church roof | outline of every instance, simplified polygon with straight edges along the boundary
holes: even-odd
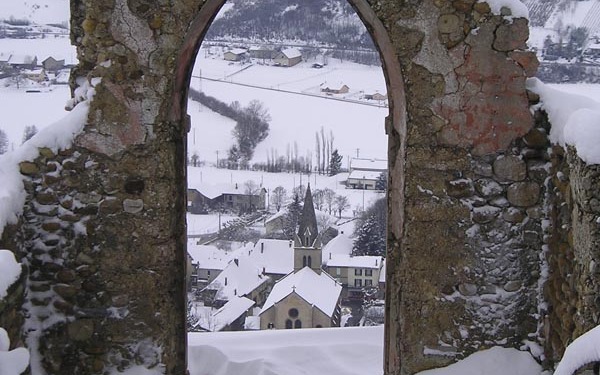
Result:
[[[288,274],[288,275],[276,282],[261,311],[264,312],[274,305],[294,292],[308,303],[315,306],[328,316],[332,316],[335,310],[342,288],[338,282],[325,272],[318,274],[308,267],[305,267],[297,272]]]
[[[303,247],[313,247],[318,236],[318,230],[316,216],[313,202],[312,195],[309,184],[306,190],[303,209],[301,216],[299,220],[299,225],[298,236],[301,242]],[[309,236],[309,243],[305,243],[305,238],[308,232]]]

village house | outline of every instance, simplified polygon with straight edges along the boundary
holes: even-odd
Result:
[[[230,300],[220,308],[216,310],[209,308],[196,315],[199,319],[194,326],[197,330],[210,332],[227,331],[240,331],[245,329],[244,325],[249,312],[255,304],[255,302],[245,297],[237,297]]]
[[[332,255],[326,262],[325,271],[343,285],[343,298],[350,300],[361,300],[363,297],[363,288],[379,288],[380,275],[383,264],[383,258],[379,256],[356,256],[341,254]]]
[[[228,253],[212,245],[201,245],[197,244],[196,239],[189,238],[187,247],[188,261],[187,271],[188,278],[188,291],[192,291],[204,288],[214,280],[223,270],[228,265],[235,253],[232,252]]]
[[[385,270],[384,266],[385,262],[384,258],[379,256],[352,256],[352,252],[354,245],[353,240],[342,232],[330,241],[323,249],[323,268],[333,277],[342,284],[343,289],[342,296],[343,299],[360,299],[363,295],[362,288],[375,288],[380,290],[385,289]]]
[[[306,192],[302,214],[299,221],[299,228],[294,240],[293,271],[275,283],[260,313],[260,329],[281,329],[304,328],[336,327],[340,326],[341,307],[340,303],[342,287],[337,281],[325,272],[322,272],[322,247],[313,203],[309,185]]]
[[[342,83],[334,84],[332,85],[325,82],[320,85],[320,91],[329,94],[341,94],[348,93],[350,88],[346,85]]]
[[[60,60],[58,60],[51,56],[48,57],[42,61],[42,65],[44,69],[48,72],[53,72],[55,73],[65,67],[65,61],[64,59]]]
[[[279,52],[276,52],[273,58],[274,63],[279,66],[287,67],[291,67],[298,64],[302,61],[302,54],[298,49],[294,48],[287,48],[289,49],[284,49]]]
[[[239,256],[232,259],[210,284],[199,292],[206,306],[219,307],[223,306],[229,301],[237,297],[245,297],[252,300],[259,306],[264,305],[268,292],[268,288],[270,285],[268,276],[262,274],[262,272],[251,259],[245,256]]]
[[[382,173],[387,173],[387,160],[352,158],[350,165],[350,173],[345,184],[349,188],[358,189],[373,190],[377,189],[377,183]]]
[[[205,213],[209,209],[218,209],[229,210],[237,212],[248,212],[265,209],[266,193],[266,188],[259,188],[250,194],[245,187],[236,183],[234,184],[220,184],[216,185],[206,184],[200,184],[188,187],[187,202],[188,211],[192,213]]]
[[[11,56],[11,54],[0,52],[0,70],[3,70],[9,67],[8,62]]]
[[[235,62],[245,60],[247,51],[244,49],[235,48],[224,53],[223,58],[227,61],[231,61]]]
[[[364,95],[364,99],[366,100],[385,101],[388,99],[388,98],[386,94],[382,94],[378,92],[374,92],[376,93],[365,93]]]
[[[273,58],[275,54],[275,50],[273,48],[266,46],[262,45],[264,46],[256,46],[250,47],[249,51],[250,57],[260,59],[271,59]]]
[[[13,68],[18,70],[25,69],[35,69],[37,65],[37,56],[33,55],[22,55],[14,54],[10,56],[7,62],[8,65]]]

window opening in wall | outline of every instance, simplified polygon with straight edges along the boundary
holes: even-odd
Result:
[[[347,2],[336,0],[325,6],[320,2],[290,2],[286,0],[260,0],[252,2],[226,2],[202,41],[191,78],[188,107],[191,123],[188,139],[188,200],[188,250],[213,266],[213,278],[189,287],[189,305],[202,305],[203,315],[189,315],[190,327],[207,326],[209,330],[246,330],[360,326],[363,312],[376,299],[383,305],[386,243],[387,140],[384,130],[385,116],[389,114],[386,87],[379,57],[363,24]],[[249,297],[255,304],[242,312],[236,322],[224,327],[206,320],[215,319],[216,312]],[[305,306],[315,316],[320,307],[316,301],[334,286],[339,289],[331,309],[323,318],[304,318]],[[309,272],[319,286],[308,293],[298,281]],[[365,289],[361,278],[365,262],[372,278],[382,282],[372,283]],[[278,294],[277,301],[269,300],[280,285],[286,285],[289,293]],[[236,280],[236,275],[255,268],[251,278]],[[316,235],[311,225],[303,225],[302,220],[316,221]],[[314,207],[307,219],[304,208],[308,204]],[[383,325],[383,314],[372,325]],[[237,300],[229,292],[236,285]],[[320,272],[309,269],[320,264]],[[288,41],[301,38],[301,43]],[[297,298],[288,298],[294,291]],[[224,286],[225,274],[229,285]]]

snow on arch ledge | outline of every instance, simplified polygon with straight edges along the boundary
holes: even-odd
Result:
[[[511,16],[504,16],[508,19],[517,18],[524,18],[529,19],[529,12],[527,7],[524,3],[519,0],[479,0],[476,2],[483,3],[487,3],[490,7],[493,14],[498,15],[502,15],[502,8],[507,8],[511,10]]]

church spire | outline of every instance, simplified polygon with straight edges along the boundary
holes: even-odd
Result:
[[[299,224],[298,237],[300,240],[301,246],[306,247],[315,247],[319,246],[315,242],[318,236],[318,230],[316,216],[309,182],[306,192],[303,209]]]

